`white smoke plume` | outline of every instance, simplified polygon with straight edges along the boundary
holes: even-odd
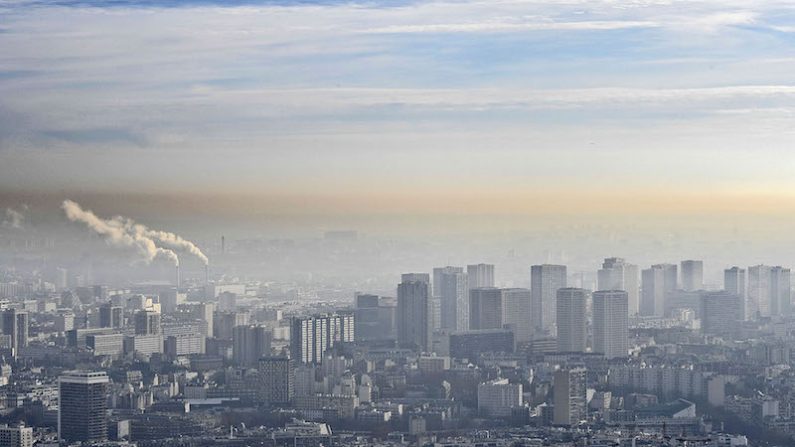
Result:
[[[83,223],[90,229],[103,237],[108,244],[118,247],[134,249],[144,262],[149,263],[158,257],[168,259],[178,266],[179,260],[175,252],[169,249],[158,247],[152,239],[142,234],[128,232],[123,223],[118,219],[101,219],[89,210],[84,210],[75,201],[65,200],[62,205],[63,210],[70,221]]]
[[[194,256],[200,260],[204,265],[208,265],[209,261],[207,256],[192,242],[187,240],[176,234],[164,231],[150,229],[144,225],[136,222],[131,219],[118,216],[115,219],[121,224],[132,234],[138,235],[152,239],[159,245],[180,252],[187,253]]]
[[[23,213],[14,209],[9,207],[5,209],[5,218],[2,222],[2,226],[4,227],[16,229],[23,229],[25,217]],[[23,210],[27,207],[23,206]]]

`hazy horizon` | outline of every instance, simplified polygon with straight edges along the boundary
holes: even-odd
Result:
[[[10,240],[39,233],[66,234],[76,230],[61,211],[61,202],[72,199],[106,219],[118,215],[189,237],[206,249],[216,246],[222,234],[233,240],[313,239],[330,230],[356,230],[368,241],[403,241],[424,254],[405,268],[426,268],[448,259],[457,264],[519,252],[514,263],[571,262],[574,269],[595,269],[601,257],[622,256],[640,265],[691,258],[704,259],[715,277],[725,265],[763,263],[795,265],[792,254],[795,199],[791,152],[795,57],[790,57],[794,9],[785,2],[523,2],[165,1],[21,1],[0,3],[0,135],[0,209],[4,209],[2,235]]]
[[[786,2],[518,2],[256,2],[170,1],[128,2],[14,1],[1,4],[0,61],[0,187],[6,206],[15,206],[14,194],[35,192],[67,198],[71,193],[98,194],[128,194],[261,198],[270,213],[323,213],[578,214],[604,210],[625,215],[705,213],[774,215],[781,201],[794,205],[791,148],[795,58],[790,57],[793,10]]]

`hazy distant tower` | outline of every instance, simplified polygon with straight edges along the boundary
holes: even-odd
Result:
[[[532,314],[534,326],[538,332],[546,330],[553,331],[556,319],[556,299],[558,290],[567,286],[567,275],[566,266],[562,265],[555,265],[545,264],[531,266],[531,293],[533,308]]]
[[[640,291],[638,266],[627,263],[621,258],[611,257],[613,258],[606,258],[597,274],[597,286],[598,290],[622,290],[626,291],[628,296],[629,314],[634,315],[638,314],[639,310],[639,293]]]
[[[434,281],[433,286],[435,293],[439,300],[440,304],[440,328],[456,331],[468,330],[469,321],[469,309],[468,276],[461,267],[452,267],[434,268]]]
[[[658,264],[642,271],[642,289],[640,307],[640,314],[647,316],[664,316],[665,310],[665,302],[668,294],[676,290],[677,278],[677,266],[672,264]]]
[[[770,283],[770,300],[771,316],[789,316],[791,313],[791,274],[790,269],[777,266],[771,268],[770,272],[771,276]]]
[[[557,346],[559,352],[585,352],[587,340],[586,319],[586,308],[588,295],[588,291],[584,289],[574,288],[562,288],[557,291],[557,307],[556,311],[557,325]]]
[[[703,290],[704,286],[703,281],[703,261],[697,260],[686,260],[681,262],[680,268],[681,266],[682,289],[686,291],[692,291]]]
[[[628,297],[626,291],[613,290],[611,291],[597,291],[593,293],[593,351],[604,354],[607,358],[627,357],[629,348],[628,313]]]
[[[494,272],[494,264],[478,264],[468,265],[467,270],[469,289],[488,287],[495,287]]]
[[[429,319],[431,313],[430,304],[430,279],[428,274],[416,273],[402,274],[402,280],[397,289],[397,328],[398,342],[403,346],[410,347],[423,351],[427,351],[429,347],[431,327]]]
[[[730,334],[737,329],[737,325],[743,318],[744,308],[744,302],[737,294],[726,291],[705,291],[700,294],[701,331],[705,334],[722,335]]]
[[[470,321],[469,326],[470,330],[498,329],[502,327],[502,294],[500,289],[491,287],[489,288],[476,288],[470,290]]]
[[[738,296],[742,305],[741,311],[742,310],[741,316],[744,320],[746,313],[745,314],[746,291],[746,270],[735,266],[724,270],[724,290],[729,293]]]
[[[506,289],[502,289],[502,319],[503,325],[507,325],[514,333],[516,343],[525,343],[531,341],[534,333],[532,323],[532,307],[531,290],[524,288],[510,288]]]
[[[756,265],[748,268],[748,285],[745,312],[746,319],[753,319],[770,316],[770,291],[771,267],[764,265]]]

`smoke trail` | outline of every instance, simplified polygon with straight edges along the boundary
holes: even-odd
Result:
[[[131,233],[116,219],[101,219],[89,210],[84,210],[75,201],[65,200],[62,205],[63,210],[70,221],[83,223],[90,229],[103,237],[108,244],[118,247],[134,249],[141,257],[144,262],[149,263],[158,257],[168,259],[178,266],[179,260],[175,252],[169,249],[157,247],[152,239],[140,234]]]
[[[156,230],[151,229],[128,218],[118,216],[114,219],[121,224],[128,232],[154,240],[157,244],[179,252],[184,252],[192,255],[199,259],[205,266],[209,263],[208,257],[192,242],[187,240],[176,234],[164,231]]]

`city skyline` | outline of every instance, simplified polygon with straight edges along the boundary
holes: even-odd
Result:
[[[0,447],[103,445],[126,447],[242,446],[499,447],[543,446],[760,447],[795,445],[795,231],[795,153],[792,149],[795,108],[795,3],[779,0],[0,0],[0,438]]]

